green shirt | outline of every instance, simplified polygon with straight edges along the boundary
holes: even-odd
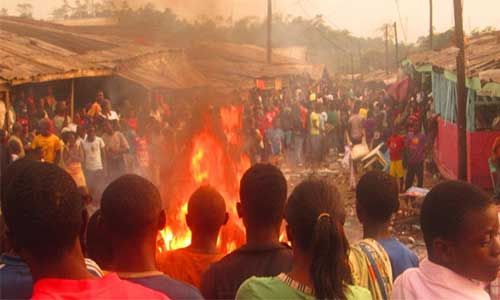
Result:
[[[310,293],[310,289],[299,284],[290,279],[287,275],[281,274],[275,277],[260,277],[262,278],[253,277],[244,282],[239,289],[236,296],[236,300],[275,300],[292,300],[296,299],[311,300],[316,300],[316,297]],[[367,289],[349,285],[347,299],[350,300],[371,300],[371,294]]]

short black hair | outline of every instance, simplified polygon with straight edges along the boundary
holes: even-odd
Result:
[[[192,194],[188,202],[188,213],[191,218],[191,225],[195,227],[198,230],[205,232],[211,232],[218,231],[225,221],[226,217],[226,207],[224,198],[216,189],[210,186],[201,186]]]
[[[2,202],[2,208],[11,241],[16,250],[23,249],[28,252],[36,259],[43,261],[57,260],[62,255],[73,247],[80,234],[83,223],[83,216],[84,206],[75,183],[69,174],[60,168],[53,164],[37,162],[33,162],[25,166],[8,185],[6,194]]]
[[[356,200],[366,214],[368,221],[380,223],[387,222],[391,217],[399,208],[399,187],[396,179],[385,172],[377,171],[370,171],[363,175],[359,181],[356,190]]]
[[[100,267],[104,269],[108,269],[111,265],[112,255],[112,249],[111,244],[104,230],[102,230],[101,221],[101,211],[97,210],[91,217],[87,228],[86,239],[86,244],[87,256],[91,259],[95,261]]]
[[[101,203],[101,210],[103,221],[110,233],[126,237],[130,235],[141,234],[145,233],[157,219],[162,209],[162,203],[159,191],[154,184],[141,176],[128,174],[121,176],[110,184],[103,193]]]
[[[433,241],[437,238],[454,239],[458,238],[461,225],[464,221],[465,215],[471,212],[483,210],[494,204],[490,196],[477,186],[461,181],[446,181],[435,186],[426,196],[422,205],[421,214],[421,225],[424,238],[428,252],[431,253]]]
[[[268,164],[256,164],[246,171],[241,180],[240,185],[240,199],[242,206],[246,213],[247,221],[248,225],[260,227],[271,225],[277,225],[282,221],[287,194],[287,182],[282,172],[275,166]]]

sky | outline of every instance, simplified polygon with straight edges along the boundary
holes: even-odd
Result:
[[[273,7],[274,13],[296,16],[313,17],[319,14],[323,15],[327,24],[336,29],[346,29],[356,36],[371,37],[382,35],[378,30],[382,24],[397,22],[400,37],[403,41],[410,42],[416,41],[418,37],[428,34],[429,26],[429,0],[273,0]],[[159,8],[169,7],[182,16],[190,18],[199,14],[232,16],[234,20],[248,16],[264,16],[267,8],[267,0],[128,0],[134,6],[139,6],[151,1]],[[475,28],[483,28],[487,26],[493,26],[500,30],[500,0],[464,0],[464,23],[465,31],[469,32]],[[17,14],[16,7],[17,3],[32,3],[34,7],[34,17],[38,19],[50,19],[50,12],[62,2],[62,0],[0,0],[0,8],[7,8],[10,14]],[[436,32],[444,31],[454,26],[453,11],[453,0],[434,0],[434,23]]]

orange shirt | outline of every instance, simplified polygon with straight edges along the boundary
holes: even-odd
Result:
[[[158,260],[158,266],[160,271],[171,277],[192,285],[199,289],[202,274],[206,271],[211,264],[216,262],[223,258],[224,254],[210,254],[197,252],[184,248],[167,252],[160,254]]]
[[[40,135],[35,136],[32,142],[32,149],[35,149],[39,147],[42,148],[44,161],[51,163],[59,163],[55,161],[56,155],[62,148],[62,144],[60,139],[56,135],[52,134],[47,137]]]

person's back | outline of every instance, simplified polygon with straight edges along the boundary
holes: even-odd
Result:
[[[234,299],[239,287],[244,281],[253,276],[263,277],[274,276],[290,270],[292,263],[292,253],[290,248],[286,245],[279,243],[279,236],[287,193],[286,179],[280,170],[271,165],[257,164],[248,170],[241,179],[240,190],[240,202],[237,207],[246,229],[247,242],[244,246],[231,253],[218,262],[212,265],[202,277],[201,288],[203,296],[207,299]]]
[[[169,299],[164,295],[119,279],[115,274],[111,274],[101,279],[95,277],[87,269],[80,243],[80,234],[85,226],[87,217],[83,201],[73,180],[65,171],[52,164],[34,162],[24,167],[7,186],[7,191],[1,203],[6,225],[9,229],[9,239],[29,266],[34,282],[32,299],[148,299]]]
[[[371,171],[363,175],[358,184],[356,190],[356,206],[357,216],[363,227],[364,238],[371,239],[376,248],[383,248],[389,258],[392,271],[392,279],[394,280],[408,268],[418,267],[419,262],[418,257],[414,253],[392,236],[390,229],[392,216],[396,213],[399,208],[399,190],[397,181],[387,173],[379,171]]]
[[[108,235],[111,251],[110,266],[121,278],[157,291],[173,299],[202,299],[200,293],[193,287],[166,276],[157,269],[155,257],[156,251],[156,240],[159,230],[165,227],[166,219],[165,212],[162,208],[162,201],[159,191],[151,182],[137,175],[124,175],[111,183],[104,191],[101,202],[101,219],[102,225]]]
[[[475,299],[480,300],[486,300],[491,298],[485,290],[486,283],[496,279],[500,266],[500,258],[499,221],[497,208],[489,195],[477,187],[464,182],[454,181],[448,181],[437,185],[427,194],[422,205],[420,220],[424,239],[429,257],[423,261],[418,268],[409,269],[395,280],[392,298],[400,300],[423,300],[427,299],[444,300],[452,299],[457,300]]]
[[[349,131],[349,136],[353,144],[357,144],[361,143],[363,135],[363,120],[359,114],[355,113],[351,115],[348,121]]]
[[[343,229],[343,225],[345,218],[345,207],[336,188],[325,181],[314,179],[308,179],[299,184],[294,190],[288,201],[285,216],[287,223],[287,236],[292,241],[293,253],[293,266],[291,270],[283,272],[273,277],[253,277],[245,281],[240,287],[236,296],[236,300],[259,299],[323,299],[366,300],[371,299],[370,292],[366,289],[352,285],[352,277],[347,259],[349,245]]]
[[[227,223],[228,217],[226,210],[225,200],[217,190],[210,186],[200,186],[191,196],[188,202],[188,210],[186,216],[186,222],[192,234],[191,244],[188,247],[162,253],[158,258],[158,266],[161,271],[170,276],[199,288],[202,274],[206,271],[211,264],[220,260],[224,255],[218,251],[217,242],[221,227]]]

